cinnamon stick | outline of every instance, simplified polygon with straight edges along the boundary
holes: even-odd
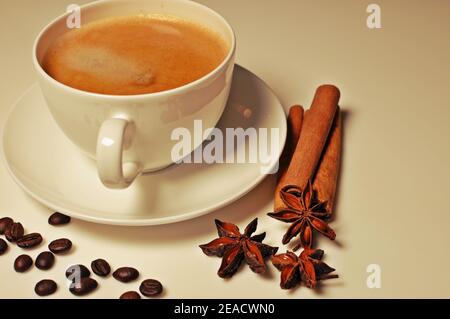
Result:
[[[280,156],[279,165],[277,184],[275,189],[275,193],[274,204],[275,208],[280,207],[283,203],[280,197],[280,191],[284,183],[285,176],[291,160],[293,154],[296,148],[299,139],[303,121],[304,114],[304,110],[302,106],[298,105],[295,105],[290,108],[288,117],[287,122],[287,134],[286,143],[282,155]]]
[[[341,159],[342,137],[342,117],[339,108],[338,108],[331,131],[316,173],[313,183],[313,187],[317,192],[318,199],[321,201],[326,201],[326,211],[330,214],[333,212],[336,190]]]
[[[296,148],[294,152],[288,169],[283,179],[283,183],[278,183],[281,188],[288,185],[294,185],[301,189],[305,188],[309,180],[313,178],[317,168],[332,126],[340,97],[340,93],[337,87],[330,85],[322,85],[317,90],[313,101],[311,107],[308,111],[303,122],[301,133]]]

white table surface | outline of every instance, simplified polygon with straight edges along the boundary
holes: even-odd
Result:
[[[59,257],[53,269],[45,273],[35,268],[23,275],[13,271],[13,260],[23,251],[11,245],[7,254],[0,257],[0,298],[35,298],[34,285],[39,279],[50,278],[57,280],[60,290],[52,297],[73,298],[64,285],[64,270],[69,264],[80,263],[88,264],[96,257],[106,258],[115,267],[130,265],[141,270],[142,278],[157,278],[165,285],[165,298],[230,297],[244,298],[435,297],[450,297],[449,249],[450,203],[448,199],[450,188],[450,105],[448,96],[450,81],[450,43],[448,39],[450,28],[450,1],[376,1],[382,8],[382,29],[372,31],[366,27],[366,6],[373,1],[227,0],[201,0],[225,16],[234,27],[238,38],[238,62],[264,79],[275,91],[286,107],[297,102],[309,106],[316,87],[323,83],[333,83],[340,87],[342,93],[341,106],[345,113],[344,153],[336,216],[332,224],[337,233],[337,242],[320,239],[319,246],[326,251],[325,261],[336,268],[341,279],[324,282],[322,289],[315,291],[302,287],[293,291],[284,291],[279,288],[279,273],[272,266],[268,276],[260,277],[244,267],[230,280],[225,281],[215,276],[221,260],[204,256],[197,245],[215,238],[214,218],[235,222],[243,227],[255,217],[260,217],[259,231],[268,231],[267,243],[282,247],[280,240],[287,226],[264,215],[271,210],[274,178],[268,178],[252,192],[232,205],[203,217],[173,225],[153,227],[129,228],[98,225],[75,220],[68,226],[57,229],[46,224],[51,211],[29,197],[13,182],[4,165],[0,165],[0,216],[10,216],[22,222],[28,230],[39,231],[47,238],[68,237],[74,242],[74,250],[67,256]],[[64,11],[70,0],[2,1],[0,7],[0,125],[2,129],[13,103],[35,80],[31,62],[32,40],[46,23]],[[111,278],[99,280],[100,288],[87,298],[116,298],[125,291],[137,289],[139,283],[122,284]],[[379,264],[382,271],[381,289],[369,289],[366,284],[368,264]],[[33,258],[46,246],[30,252]]]

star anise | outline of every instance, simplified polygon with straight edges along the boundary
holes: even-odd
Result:
[[[235,224],[215,220],[216,225],[219,237],[207,244],[199,246],[207,256],[214,256],[223,257],[221,265],[218,271],[218,275],[223,278],[228,278],[234,275],[243,261],[247,263],[252,271],[256,273],[264,273],[266,269],[265,259],[273,255],[277,252],[278,248],[267,245],[262,243],[267,233],[262,233],[258,235],[251,235],[256,231],[257,225],[257,217],[246,227],[243,235]]]
[[[289,251],[286,253],[273,256],[271,258],[273,264],[277,269],[281,271],[281,278],[280,285],[282,289],[289,289],[293,288],[302,282],[309,288],[315,288],[318,281],[327,279],[338,278],[338,275],[328,275],[335,270],[322,261],[324,251],[319,249],[305,249],[299,256]]]
[[[336,236],[335,232],[329,227],[326,221],[330,216],[330,213],[325,210],[326,201],[319,201],[313,189],[310,180],[303,192],[297,186],[287,186],[281,190],[280,196],[286,207],[280,209],[273,213],[267,214],[271,217],[287,223],[292,223],[283,238],[283,244],[287,244],[295,237],[299,234],[300,244],[293,249],[296,250],[301,247],[306,248],[311,248],[313,239],[313,229],[331,239],[334,240]]]

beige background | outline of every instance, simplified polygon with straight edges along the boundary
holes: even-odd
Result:
[[[320,245],[327,253],[325,261],[337,269],[341,279],[325,282],[321,290],[311,291],[303,287],[288,293],[278,288],[279,274],[273,267],[268,277],[260,278],[244,267],[232,280],[224,281],[215,276],[220,260],[205,257],[196,246],[215,237],[214,218],[231,220],[243,226],[256,216],[260,217],[260,230],[269,232],[267,243],[281,246],[280,239],[287,226],[264,216],[270,211],[274,179],[270,177],[246,197],[217,212],[191,221],[160,227],[128,228],[105,226],[75,221],[67,227],[55,229],[47,225],[48,210],[30,198],[13,183],[4,166],[0,166],[0,215],[9,215],[23,222],[27,229],[39,231],[49,237],[67,236],[73,240],[75,248],[71,254],[57,259],[57,265],[47,273],[35,269],[23,275],[15,273],[12,268],[13,260],[21,252],[16,246],[0,259],[0,298],[34,297],[34,283],[43,278],[54,278],[61,287],[55,297],[67,298],[72,297],[64,287],[63,270],[71,263],[89,263],[93,258],[104,257],[114,266],[131,265],[141,270],[143,277],[159,278],[166,287],[165,297],[284,297],[292,298],[337,297],[450,297],[450,261],[449,250],[450,204],[448,198],[450,187],[450,105],[448,96],[450,81],[450,43],[448,39],[450,28],[450,1],[376,1],[382,8],[382,30],[369,30],[366,26],[366,6],[373,1],[356,1],[203,0],[202,1],[225,16],[235,28],[238,39],[238,62],[263,78],[276,92],[286,107],[294,103],[309,105],[315,88],[324,81],[338,85],[342,92],[341,106],[346,111],[344,160],[336,218],[332,224],[338,235],[336,243],[321,239]],[[52,0],[0,1],[0,124],[3,128],[6,115],[14,102],[35,80],[31,62],[32,41],[40,29],[49,21],[64,11],[70,1]],[[124,291],[137,288],[138,283],[124,285],[110,279],[99,280],[100,288],[91,297],[116,298]],[[382,289],[368,289],[366,285],[366,266],[377,263],[382,268]],[[35,257],[39,249],[30,254]]]

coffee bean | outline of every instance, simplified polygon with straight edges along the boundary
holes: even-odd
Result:
[[[130,292],[126,292],[121,295],[119,299],[129,299],[127,300],[136,299],[141,299],[141,297],[138,292],[132,291],[128,291]]]
[[[57,285],[55,281],[47,279],[46,279],[38,282],[35,287],[35,293],[40,296],[47,296],[52,294],[56,292],[57,288]]]
[[[0,256],[4,254],[7,250],[8,249],[8,245],[6,241],[0,238]]]
[[[71,293],[77,296],[83,296],[90,293],[96,289],[98,285],[97,281],[91,278],[87,277],[75,281],[71,283],[70,287],[69,289]]]
[[[12,219],[8,217],[5,217],[0,219],[0,235],[6,234],[5,233],[6,229],[11,225],[14,223],[13,219]]]
[[[62,238],[63,239],[58,239],[51,242],[48,247],[50,251],[56,254],[61,254],[66,252],[70,250],[72,246],[72,242],[68,239]]]
[[[78,265],[73,265],[71,266],[67,269],[65,274],[67,279],[73,280],[81,278],[89,277],[91,273],[90,274],[90,270],[85,266],[80,264]]]
[[[71,217],[65,215],[58,212],[56,212],[50,216],[48,220],[48,223],[51,225],[55,226],[64,225],[70,223],[71,219]]]
[[[40,233],[32,233],[27,235],[26,235],[17,240],[17,244],[20,248],[29,249],[27,248],[32,248],[37,246],[41,243],[43,239]]]
[[[162,293],[163,289],[163,288],[162,284],[158,281],[153,279],[150,279],[143,281],[140,286],[139,289],[142,294],[147,297],[153,297],[158,295]]]
[[[27,255],[20,255],[15,259],[14,266],[15,271],[21,273],[25,272],[29,269],[30,269],[33,264],[33,261],[31,257]]]
[[[12,223],[5,231],[5,236],[7,240],[11,242],[15,242],[22,237],[23,237],[24,233],[24,229],[21,223]]]
[[[126,283],[136,280],[139,276],[139,272],[135,268],[129,267],[123,267],[118,269],[113,273],[113,277],[117,280]]]
[[[108,276],[110,274],[111,270],[111,268],[108,262],[103,259],[96,259],[98,260],[94,260],[91,264],[91,268],[94,273],[99,276],[104,277]]]
[[[55,261],[55,257],[52,253],[48,251],[44,251],[39,254],[36,259],[35,264],[36,267],[41,270],[48,270],[53,267]]]

